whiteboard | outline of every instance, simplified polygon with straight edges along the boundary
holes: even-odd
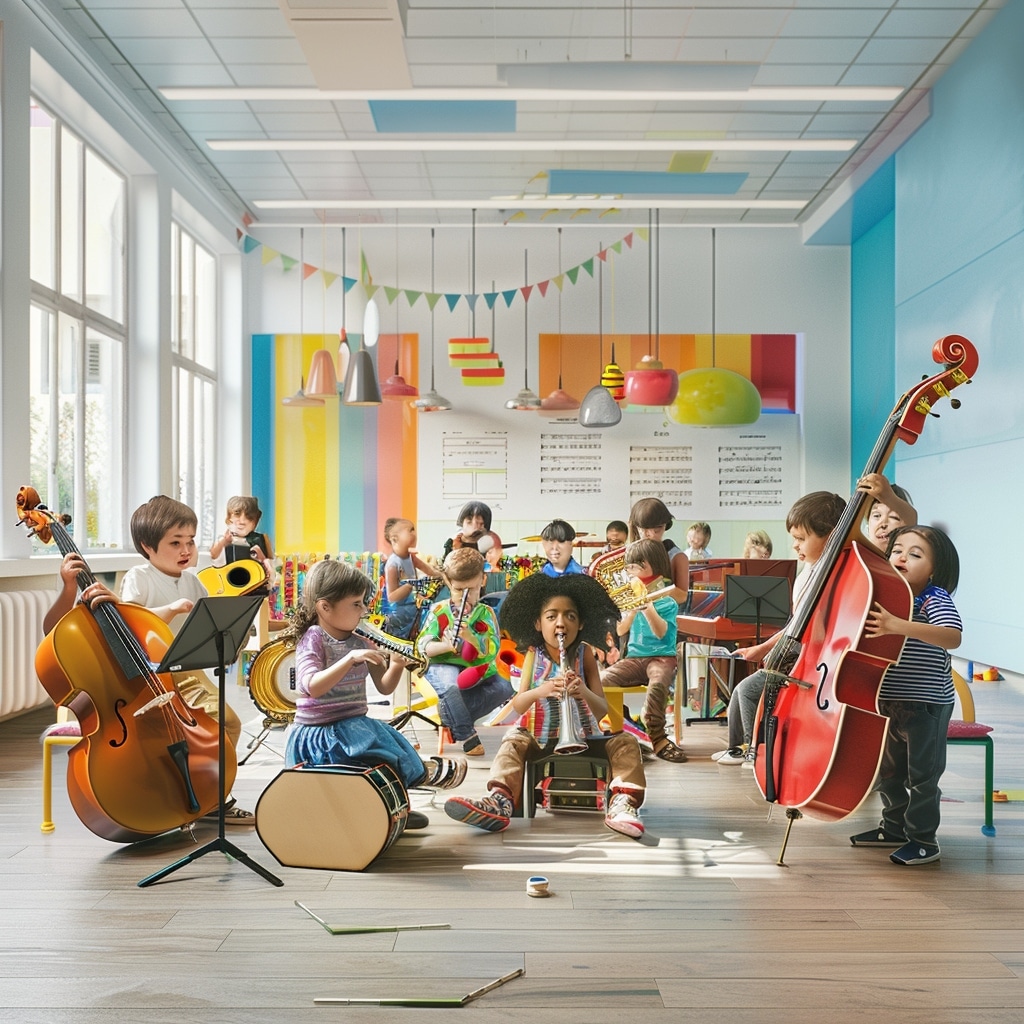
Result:
[[[581,428],[575,419],[531,412],[510,412],[499,422],[481,415],[453,412],[419,417],[419,473],[430,473],[429,487],[421,478],[419,515],[423,518],[452,521],[461,507],[472,498],[484,501],[500,519],[617,518],[640,497],[661,497],[675,517],[723,520],[783,519],[800,492],[800,422],[797,414],[763,414],[754,425],[697,429],[677,424],[659,413],[624,412],[621,422],[613,428],[593,429]]]

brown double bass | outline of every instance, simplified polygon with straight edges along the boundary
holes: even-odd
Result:
[[[764,662],[768,678],[754,733],[761,737],[754,766],[758,785],[767,801],[803,811],[816,818],[835,821],[853,812],[873,788],[889,720],[877,712],[877,700],[885,669],[898,660],[905,640],[900,635],[864,636],[866,618],[875,601],[903,620],[911,618],[912,596],[908,585],[875,548],[857,539],[869,496],[857,491],[827,543],[805,599]],[[972,378],[978,363],[977,349],[966,338],[952,334],[936,341],[932,358],[945,369],[906,392],[897,402],[875,446],[864,473],[881,472],[898,440],[915,443],[935,402]]]
[[[154,672],[173,638],[165,622],[149,610],[133,604],[98,603],[91,609],[80,603],[61,618],[37,649],[35,665],[38,678],[55,704],[68,707],[80,721],[82,740],[69,750],[68,790],[71,803],[82,822],[94,833],[113,842],[135,842],[184,826],[218,807],[218,725],[206,712],[187,706],[170,675]],[[45,543],[52,537],[63,555],[80,553],[65,526],[69,520],[44,508],[34,488],[22,487],[17,498],[19,519]],[[237,771],[233,751],[227,751],[225,789],[229,790]],[[80,591],[97,581],[89,569],[78,574]]]

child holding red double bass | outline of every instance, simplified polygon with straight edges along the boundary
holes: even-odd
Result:
[[[475,726],[476,720],[504,704],[512,695],[511,684],[498,674],[496,660],[500,646],[497,620],[492,609],[480,599],[486,580],[484,557],[475,549],[463,547],[449,553],[443,563],[442,574],[451,591],[449,599],[432,605],[416,642],[417,653],[430,660],[425,677],[437,693],[441,720],[468,756],[482,756],[485,752]]]

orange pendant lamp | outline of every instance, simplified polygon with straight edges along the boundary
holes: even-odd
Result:
[[[559,350],[558,354],[559,366],[558,387],[541,401],[541,411],[558,413],[572,411],[578,409],[581,403],[563,388],[562,375],[562,351],[564,343],[562,339],[562,296],[560,287],[558,298],[558,322]],[[562,228],[558,227],[558,272],[560,278],[562,271]]]

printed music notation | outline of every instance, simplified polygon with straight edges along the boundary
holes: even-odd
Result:
[[[557,495],[576,496],[601,493],[603,489],[604,452],[602,439],[592,434],[559,433],[541,433],[540,438],[539,466],[540,470],[539,491],[540,495]]]
[[[492,436],[470,436],[458,434],[446,435],[442,438],[442,494],[445,499],[464,499],[471,496],[494,500],[506,498],[508,489],[508,446],[507,435],[503,433]]]
[[[630,503],[645,497],[658,496],[671,508],[688,507],[693,504],[693,470],[694,452],[692,446],[684,445],[671,446],[663,445],[631,445],[629,451],[629,479]]]
[[[784,504],[783,448],[779,444],[729,444],[717,446],[717,465],[719,505],[724,508],[747,506],[779,508]]]

